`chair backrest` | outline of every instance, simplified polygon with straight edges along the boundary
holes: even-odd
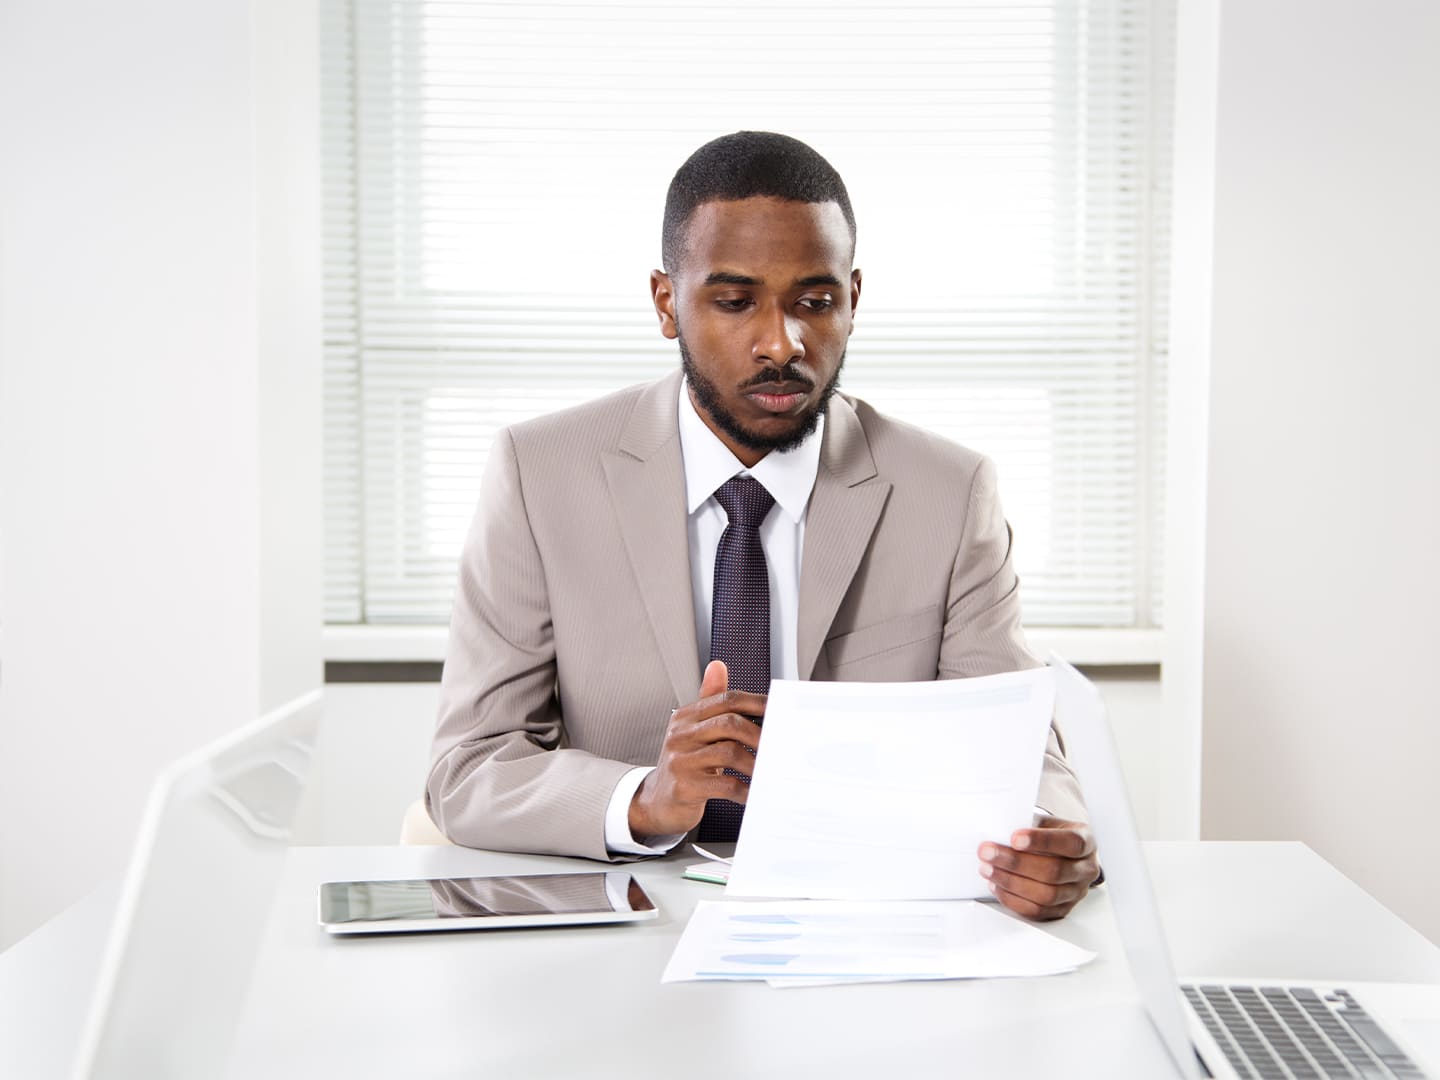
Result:
[[[409,846],[443,845],[452,843],[440,830],[429,816],[423,799],[416,801],[409,805],[402,821],[400,835],[400,844]]]
[[[322,710],[322,693],[318,689],[173,763],[155,781],[134,849],[74,1065],[74,1077],[206,1077],[223,1075],[255,960],[283,869],[290,832],[304,789]]]

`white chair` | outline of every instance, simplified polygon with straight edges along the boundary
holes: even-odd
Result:
[[[442,845],[451,843],[434,823],[428,814],[423,798],[414,802],[408,807],[403,819],[400,835],[400,844],[409,846]]]

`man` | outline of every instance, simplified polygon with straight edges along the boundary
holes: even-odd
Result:
[[[1037,665],[1022,643],[1018,590],[990,461],[835,393],[862,288],[854,265],[855,221],[843,183],[828,162],[802,142],[772,133],[739,132],[702,146],[678,171],[667,194],[662,242],[664,269],[650,276],[661,333],[677,341],[683,365],[668,378],[506,430],[493,445],[475,520],[462,557],[426,802],[432,818],[453,841],[470,846],[616,859],[665,852],[698,826],[702,839],[734,839],[754,753],[762,753],[762,721],[769,678],[903,681],[981,675]],[[1052,729],[1039,795],[1037,826],[980,848],[981,869],[1002,903],[1031,918],[1060,918],[1082,897],[1098,870],[1079,792]]]

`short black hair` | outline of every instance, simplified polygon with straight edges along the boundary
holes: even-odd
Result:
[[[852,257],[857,229],[847,190],[837,171],[813,148],[793,137],[771,132],[741,131],[714,139],[699,148],[682,164],[669,185],[665,204],[662,234],[662,257],[665,271],[673,272],[683,259],[685,229],[694,211],[705,202],[739,200],[763,195],[805,203],[837,202],[850,230]]]

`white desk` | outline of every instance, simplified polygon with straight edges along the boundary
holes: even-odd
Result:
[[[1157,1045],[1140,1013],[1102,886],[1065,920],[1046,928],[1101,955],[1078,973],[1045,979],[773,989],[758,984],[659,984],[659,976],[696,899],[721,896],[721,888],[680,878],[691,857],[679,855],[635,867],[662,911],[657,923],[627,926],[332,939],[315,926],[315,885],[322,880],[598,869],[595,863],[441,848],[300,848],[292,852],[242,1021],[233,1075],[249,1077],[585,1077],[950,1076],[1155,1076]],[[1299,843],[1159,843],[1145,846],[1180,972],[1440,983],[1440,951]],[[0,1043],[16,1032],[51,1043],[79,1025],[75,987],[85,974],[84,952],[97,947],[104,899],[75,909],[0,958]],[[33,1045],[25,1073],[5,1070],[18,1059],[0,1049],[0,1075],[39,1076]],[[67,976],[70,1016],[56,1015]]]

